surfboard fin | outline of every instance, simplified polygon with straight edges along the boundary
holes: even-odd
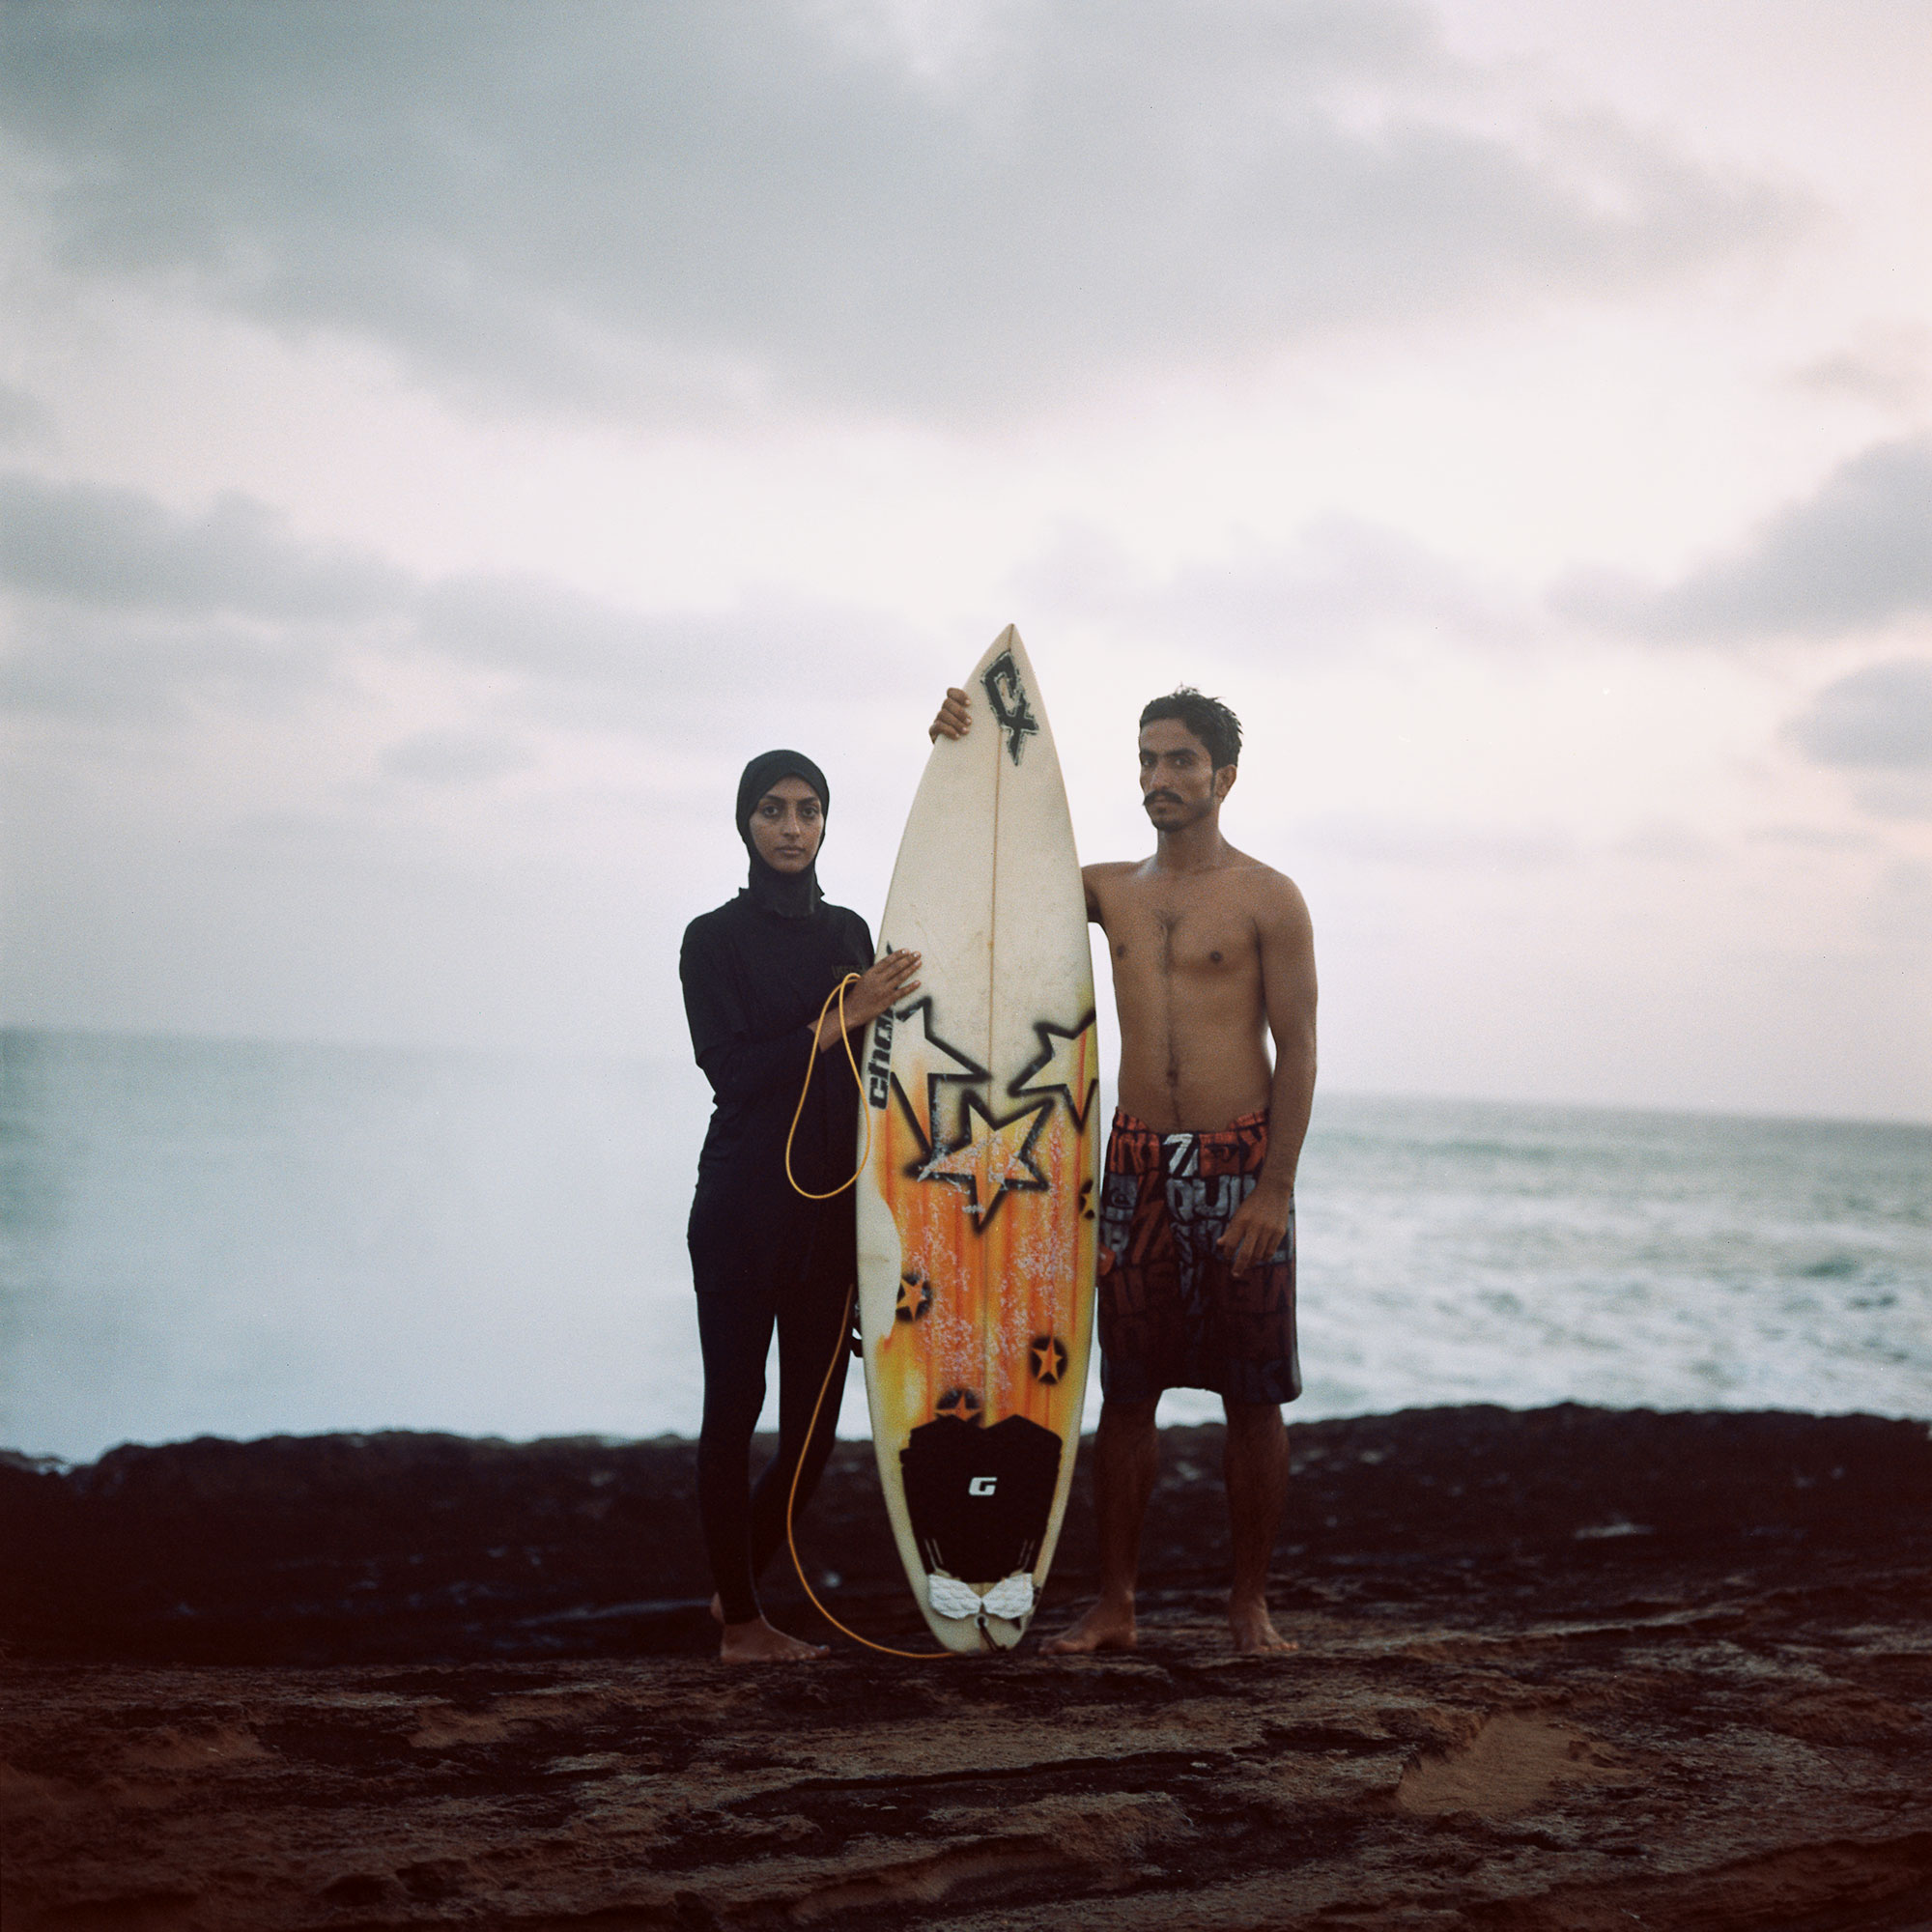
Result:
[[[1023,1572],[1008,1577],[982,1595],[958,1578],[937,1573],[927,1577],[928,1600],[935,1614],[954,1620],[975,1619],[989,1615],[1019,1623],[1032,1613],[1036,1597],[1031,1577]]]

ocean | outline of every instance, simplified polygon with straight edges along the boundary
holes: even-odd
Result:
[[[500,1435],[695,1434],[701,1388],[682,1231],[708,1096],[689,1063],[582,1062],[6,1030],[0,1038],[0,1446],[82,1462],[119,1442],[407,1427]],[[1729,1118],[1321,1094],[1298,1181],[1303,1419],[1452,1403],[1787,1408],[1932,1417],[1932,1126]],[[1173,1391],[1163,1420],[1212,1420],[1215,1397]],[[864,1399],[854,1377],[839,1426],[865,1435]]]

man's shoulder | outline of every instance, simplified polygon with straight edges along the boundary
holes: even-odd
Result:
[[[1285,936],[1308,924],[1308,911],[1298,888],[1290,876],[1257,858],[1230,847],[1223,865],[1196,875],[1200,899],[1225,913],[1250,922],[1263,934]]]
[[[1305,901],[1293,879],[1284,872],[1250,855],[1236,852],[1226,874],[1231,890],[1236,892],[1258,910],[1306,914]]]
[[[1104,925],[1130,902],[1146,861],[1111,861],[1092,863],[1082,867],[1082,877],[1090,917]]]
[[[1251,854],[1230,850],[1228,873],[1249,890],[1297,892],[1293,880],[1285,872]]]

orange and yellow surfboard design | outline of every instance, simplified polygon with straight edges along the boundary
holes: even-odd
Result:
[[[967,739],[936,743],[905,830],[881,929],[881,947],[914,947],[924,955],[917,998],[874,1023],[865,1065],[870,1154],[859,1184],[860,1305],[873,1434],[889,1510],[911,1584],[935,1635],[954,1650],[1009,1649],[1023,1634],[1052,1559],[1077,1450],[1092,1335],[1098,1147],[1098,1054],[1085,901],[1057,756],[1023,642],[1009,626],[990,646],[967,684],[975,720]]]

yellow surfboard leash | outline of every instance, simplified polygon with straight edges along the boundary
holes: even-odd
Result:
[[[815,1029],[814,1047],[787,1136],[784,1156],[785,1177],[796,1193],[810,1201],[828,1201],[856,1184],[869,1160],[871,1139],[869,1110],[862,1109],[866,1131],[865,1149],[858,1166],[848,1179],[828,1192],[815,1193],[801,1186],[792,1170],[792,1147],[821,1049],[816,1038],[836,999],[839,1010],[840,1039],[856,1084],[863,1096],[865,1086],[845,1022],[844,993],[848,986],[859,982],[862,976],[853,971],[843,976],[823,1003]]]
[[[851,1630],[823,1605],[810,1584],[797,1548],[795,1533],[795,1507],[803,1470],[833,1377],[847,1347],[857,1292],[856,1281],[848,1292],[834,1352],[826,1370],[796,1463],[787,1498],[785,1521],[787,1543],[797,1576],[809,1599],[826,1621],[851,1640],[874,1652],[914,1661],[936,1661],[954,1655],[949,1650],[915,1653],[877,1643]],[[861,980],[858,973],[847,973],[823,1003],[816,1026],[821,1029],[836,999],[845,1055],[861,1097],[866,1144],[858,1167],[846,1181],[826,1193],[815,1193],[801,1186],[792,1171],[792,1146],[819,1056],[816,1039],[786,1141],[784,1165],[787,1179],[796,1193],[810,1201],[829,1201],[855,1184],[869,1163],[871,1141],[869,1111],[864,1104],[865,1084],[845,1023],[844,994],[847,987]]]

